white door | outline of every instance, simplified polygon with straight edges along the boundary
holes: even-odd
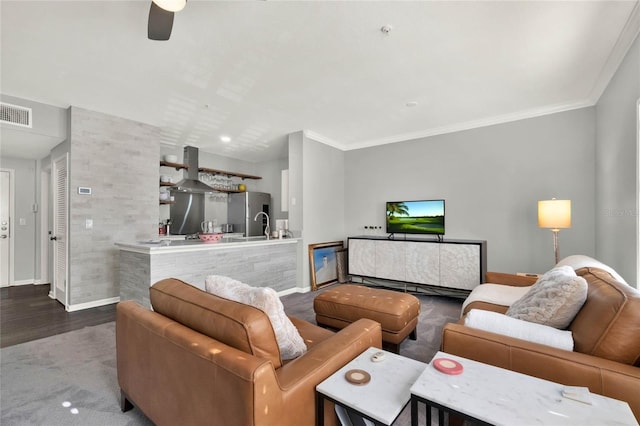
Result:
[[[14,189],[13,170],[3,169],[0,172],[0,287],[5,287],[10,285],[13,281],[13,247],[12,228]]]
[[[56,160],[53,165],[53,232],[51,238],[53,242],[54,269],[52,287],[54,292],[53,296],[66,307],[68,307],[68,195],[68,156],[66,155]]]

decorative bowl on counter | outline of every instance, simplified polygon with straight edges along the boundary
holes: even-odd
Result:
[[[220,241],[222,238],[223,233],[199,233],[199,236],[200,240],[206,243],[214,243]]]

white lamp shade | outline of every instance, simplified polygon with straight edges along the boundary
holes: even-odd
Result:
[[[156,5],[165,10],[172,12],[176,12],[180,11],[184,8],[186,4],[186,0],[152,0]]]
[[[551,200],[538,201],[538,226],[542,228],[550,228],[554,229],[571,228],[571,200],[559,200],[553,199]]]

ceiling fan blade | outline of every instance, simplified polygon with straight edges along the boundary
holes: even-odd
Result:
[[[158,6],[152,1],[149,13],[148,26],[148,38],[152,40],[165,41],[169,39],[172,29],[174,17],[174,12],[170,12],[163,9]]]

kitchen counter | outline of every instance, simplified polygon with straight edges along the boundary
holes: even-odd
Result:
[[[197,240],[156,240],[115,243],[120,252],[120,300],[135,300],[149,308],[149,287],[159,280],[172,277],[180,279],[203,290],[207,275],[221,275],[230,277],[256,287],[271,287],[281,295],[298,291],[297,286],[297,273],[298,257],[302,258],[301,249],[301,238],[268,239],[261,237],[223,238],[217,243],[207,243]]]
[[[268,240],[264,237],[259,236],[257,237],[237,237],[223,238],[219,241],[214,243],[206,243],[199,240],[174,240],[161,239],[126,243],[115,243],[122,250],[143,253],[172,253],[207,250],[227,250],[225,249],[280,244],[295,244],[300,240],[296,238],[270,239]]]

